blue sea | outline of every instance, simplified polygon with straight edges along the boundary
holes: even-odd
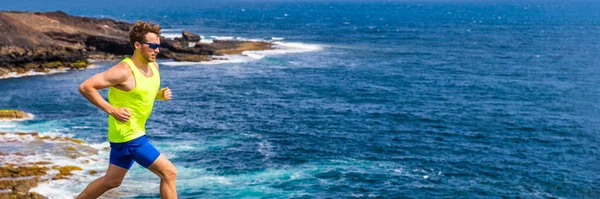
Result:
[[[146,126],[149,139],[176,165],[178,172],[177,188],[180,198],[600,198],[600,2],[588,1],[350,1],[157,1],[153,0],[105,1],[2,1],[0,10],[43,11],[61,10],[71,15],[114,19],[130,22],[141,20],[157,22],[162,26],[164,35],[174,37],[184,30],[207,36],[229,37],[270,41],[274,37],[280,49],[232,56],[228,60],[204,63],[159,61],[163,87],[168,87],[175,93],[172,101],[156,103],[153,113]],[[0,131],[32,131],[81,139],[92,145],[107,146],[107,115],[90,103],[76,91],[80,83],[94,74],[105,70],[119,61],[94,61],[95,66],[90,69],[45,75],[0,79],[0,109],[20,109],[36,116],[32,120],[0,123]],[[122,198],[159,198],[159,178],[138,165],[131,169],[117,195]],[[72,198],[101,173],[92,176],[84,172],[70,180],[45,183],[37,191],[51,198]],[[90,168],[106,169],[108,155],[104,151]]]

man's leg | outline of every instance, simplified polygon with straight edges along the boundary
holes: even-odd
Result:
[[[175,182],[177,177],[177,170],[173,164],[165,156],[161,154],[147,169],[151,171],[160,177],[160,199],[173,199],[177,198],[177,193],[176,186]]]
[[[176,184],[176,178],[177,172],[175,166],[165,157],[161,154],[151,165],[146,167],[161,178],[160,187],[160,191],[161,199],[177,199]]]
[[[88,185],[75,199],[93,199],[97,198],[107,191],[113,188],[120,186],[128,170],[124,168],[111,164],[109,164],[108,170],[104,176],[97,179]]]
[[[176,178],[177,172],[175,166],[163,155],[149,142],[144,143],[135,152],[131,154],[132,158],[138,163],[142,166],[148,169],[160,177],[161,180],[160,185],[160,194],[162,199],[177,199],[176,184]]]

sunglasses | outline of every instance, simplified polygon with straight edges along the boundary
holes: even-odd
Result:
[[[140,44],[148,44],[151,49],[155,50],[160,47],[160,44],[153,43],[149,42],[140,42]]]

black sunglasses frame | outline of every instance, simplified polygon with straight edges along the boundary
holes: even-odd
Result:
[[[143,45],[144,44],[148,44],[151,49],[155,50],[160,47],[160,44],[153,43],[149,42],[138,42]]]

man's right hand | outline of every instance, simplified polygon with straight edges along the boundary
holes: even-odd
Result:
[[[116,108],[112,111],[111,111],[110,115],[111,115],[116,119],[121,122],[126,122],[130,119],[131,115],[130,111],[127,108],[123,107],[121,108]]]

